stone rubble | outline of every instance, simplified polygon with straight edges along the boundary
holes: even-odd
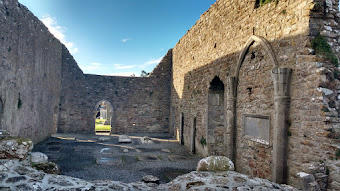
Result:
[[[67,176],[53,174],[49,174],[39,171],[16,159],[0,159],[0,190],[52,190],[56,191],[67,190],[97,191],[106,190],[129,190],[133,191],[142,190],[170,190],[177,191],[190,189],[193,190],[270,190],[280,190],[295,191],[296,189],[290,186],[277,184],[264,179],[256,178],[250,178],[247,176],[233,171],[213,172],[201,172],[195,171],[178,177],[169,183],[158,185],[153,183],[135,182],[127,184],[122,182],[105,180],[87,181],[80,179]]]
[[[48,158],[44,153],[38,152],[33,152],[29,155],[31,155],[31,161],[32,163],[43,164],[48,162]]]
[[[197,166],[197,171],[211,171],[215,172],[220,171],[228,171],[236,169],[234,167],[234,166],[233,162],[228,158],[223,156],[211,156],[200,160]]]
[[[0,159],[12,158],[25,159],[29,152],[33,147],[33,143],[31,140],[19,138],[10,137],[6,137],[0,141]]]

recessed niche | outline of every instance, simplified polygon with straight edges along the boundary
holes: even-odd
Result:
[[[243,117],[243,134],[244,138],[267,145],[271,144],[270,143],[270,117],[268,116],[257,115],[245,114]]]

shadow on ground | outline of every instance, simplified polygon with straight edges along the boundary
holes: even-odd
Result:
[[[200,157],[195,155],[191,155],[187,149],[183,146],[179,145],[177,141],[168,134],[158,134],[148,135],[151,139],[151,143],[142,139],[145,135],[141,134],[130,135],[131,143],[118,143],[119,135],[102,136],[94,135],[66,134],[56,134],[34,146],[34,151],[44,152],[49,157],[50,161],[57,163],[61,168],[61,174],[88,180],[114,180],[128,183],[137,181],[141,181],[143,176],[148,175],[153,175],[160,178],[160,183],[167,183],[179,175],[187,173],[195,170]]]

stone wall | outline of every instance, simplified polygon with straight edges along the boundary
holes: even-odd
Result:
[[[157,133],[168,132],[169,128],[170,95],[171,85],[172,50],[170,50],[160,63],[148,77],[126,77],[104,76],[83,74],[75,62],[72,57],[65,57],[62,72],[62,83],[61,106],[59,132],[94,133],[94,128],[97,103],[103,100],[110,102],[113,107],[112,118],[112,133]]]
[[[7,130],[11,135],[30,138],[37,142],[43,140],[51,134],[56,132],[81,133],[94,133],[94,125],[95,105],[102,100],[108,100],[114,107],[112,128],[115,133],[131,133],[136,132],[153,133],[168,132],[169,128],[169,123],[172,59],[172,50],[170,50],[149,77],[142,78],[132,77],[116,77],[89,75],[84,75],[74,59],[65,46],[60,43],[48,30],[41,21],[37,18],[24,6],[14,0],[0,0],[0,7],[1,35],[0,57],[0,130]]]
[[[31,138],[35,142],[43,140],[56,130],[61,86],[60,83],[61,60],[62,54],[61,47],[61,43],[50,34],[48,30],[41,21],[34,16],[27,8],[20,4],[15,0],[1,0],[0,3],[0,100],[0,128],[9,131],[11,135]]]
[[[338,132],[338,92],[339,85],[332,83],[333,90],[320,89],[321,82],[333,79],[334,71],[339,71],[328,60],[313,54],[312,41],[318,33],[326,37],[337,55],[339,48],[337,31],[339,14],[337,1],[326,1],[298,0],[294,1],[284,0],[274,1],[260,7],[255,6],[256,1],[218,0],[196,23],[176,45],[173,51],[173,73],[171,99],[171,132],[180,139],[181,134],[182,113],[184,117],[183,137],[184,143],[188,148],[194,141],[196,152],[205,155],[217,154],[227,156],[233,159],[236,165],[236,170],[249,175],[271,179],[278,182],[285,182],[298,186],[297,172],[304,171],[304,167],[313,162],[325,162],[329,169],[329,176],[330,188],[339,190],[339,157],[335,155],[339,142],[339,138],[332,138]],[[225,111],[220,116],[224,121],[224,127],[211,127],[209,120],[212,114],[209,110],[209,92],[210,84],[216,76],[224,83],[224,103]],[[215,140],[209,137],[211,128],[215,130],[213,134],[224,137],[222,146],[221,141],[213,147]],[[246,132],[248,119],[259,122],[251,124],[256,131]],[[196,140],[192,141],[193,121],[196,117]],[[330,123],[327,119],[332,119],[325,111],[331,112],[336,120]]]

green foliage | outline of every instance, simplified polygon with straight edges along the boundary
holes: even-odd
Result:
[[[327,107],[323,106],[322,109],[323,112],[330,112],[330,111]]]
[[[17,108],[20,109],[22,105],[22,101],[20,97],[20,92],[18,98]]]
[[[288,136],[291,136],[292,134],[289,130],[287,133]]]
[[[328,167],[326,167],[326,175],[329,175],[329,171],[330,171]]]
[[[151,98],[153,94],[153,91],[151,91],[149,92],[150,96]]]
[[[151,74],[149,73],[148,73],[144,70],[142,70],[141,73],[141,77],[147,77]]]
[[[339,157],[340,157],[340,149],[337,149],[335,153],[336,156]]]
[[[200,142],[203,147],[207,144],[206,141],[206,140],[202,135]]]
[[[287,11],[285,9],[281,11],[282,16],[283,15],[286,15],[287,13]]]
[[[274,0],[260,0],[260,6],[262,6],[273,1]]]
[[[340,77],[340,72],[338,70],[334,70],[334,78],[337,79],[338,79],[339,75]]]
[[[327,42],[326,38],[318,34],[312,41],[311,46],[312,44],[313,49],[314,49],[316,54],[321,55],[327,59],[329,59],[337,68],[339,65],[338,60],[336,56],[332,51],[331,47]]]
[[[109,125],[104,125],[104,122],[107,120],[103,119],[96,119],[95,122],[95,130],[98,131],[109,131],[111,130],[111,126]]]

